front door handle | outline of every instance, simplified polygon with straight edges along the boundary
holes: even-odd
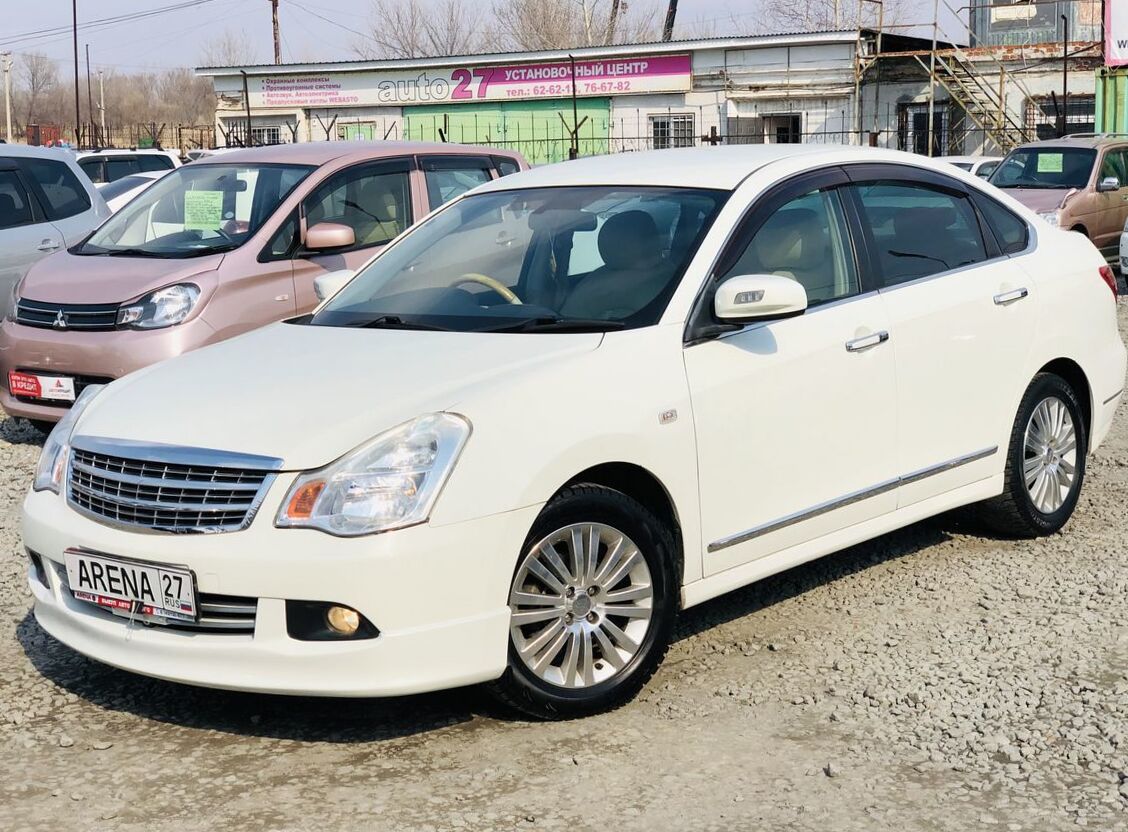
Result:
[[[996,305],[1005,305],[1028,297],[1029,293],[1026,288],[1019,288],[1017,289],[1001,293],[994,296],[993,300]]]
[[[847,351],[852,352],[859,352],[887,342],[890,338],[888,331],[880,331],[875,333],[848,341],[845,345]]]
[[[39,251],[48,252],[57,250],[61,247],[61,243],[57,241],[48,238],[41,241],[38,247],[37,247]]]

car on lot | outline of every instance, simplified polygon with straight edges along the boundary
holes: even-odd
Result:
[[[1128,219],[1126,221],[1120,237],[1119,250],[1120,269],[1122,275],[1128,278]]]
[[[0,147],[0,315],[9,312],[14,288],[33,264],[50,254],[79,241],[111,213],[102,197],[77,167],[72,154],[64,150],[5,144]]]
[[[108,381],[147,365],[284,318],[309,312],[318,302],[315,279],[335,272],[339,283],[419,217],[471,187],[526,166],[519,154],[451,144],[319,142],[246,149],[203,159],[167,173],[82,242],[36,265],[21,282],[12,312],[0,325],[0,404],[10,414],[48,424],[59,419],[86,385]]]
[[[115,213],[159,179],[169,172],[163,171],[142,172],[130,175],[106,184],[99,189],[100,193],[112,212]]]
[[[678,611],[777,572],[954,507],[978,502],[984,519],[1008,535],[1037,536],[1062,529],[1078,502],[1088,454],[1107,436],[1126,376],[1111,272],[1088,241],[1045,225],[1014,200],[941,162],[890,150],[765,145],[657,151],[567,162],[484,183],[404,234],[313,313],[166,362],[105,386],[90,386],[47,440],[21,516],[36,618],[47,632],[86,655],[126,670],[204,686],[306,695],[392,696],[483,682],[503,701],[536,718],[570,717],[616,706],[639,690],[665,654]]]
[[[80,151],[76,154],[79,166],[94,183],[100,187],[124,177],[143,172],[160,171],[169,171],[181,166],[182,162],[177,152],[158,149],[133,149],[104,149],[85,151]]]
[[[1026,144],[1012,150],[988,180],[1037,213],[1051,225],[1084,234],[1100,249],[1110,263],[1116,263],[1119,234],[1128,218],[1128,136],[1120,134],[1084,134]]]
[[[969,172],[981,178],[988,179],[1003,160],[1003,157],[989,156],[943,156],[943,160],[961,169]]]

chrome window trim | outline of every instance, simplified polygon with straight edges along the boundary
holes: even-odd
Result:
[[[915,471],[813,506],[716,541],[707,545],[707,553],[713,553],[821,515],[888,492],[895,489],[994,455],[998,450],[997,445]]]

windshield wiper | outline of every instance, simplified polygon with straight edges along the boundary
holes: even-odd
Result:
[[[357,328],[377,328],[435,331],[451,331],[450,329],[437,325],[405,321],[397,315],[384,314],[377,317],[348,325]]]
[[[625,325],[619,321],[600,319],[570,318],[555,316],[543,316],[523,320],[513,324],[486,330],[491,333],[561,332],[588,332],[611,331],[623,329]]]
[[[174,255],[172,252],[160,252],[148,250],[140,248],[123,248],[119,249],[110,249],[99,252],[88,252],[97,256],[131,256],[166,259]]]

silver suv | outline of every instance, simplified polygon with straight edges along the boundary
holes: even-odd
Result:
[[[78,167],[73,154],[65,150],[0,144],[0,317],[9,311],[13,290],[33,263],[51,253],[77,243],[111,214],[108,207],[91,182]]]

